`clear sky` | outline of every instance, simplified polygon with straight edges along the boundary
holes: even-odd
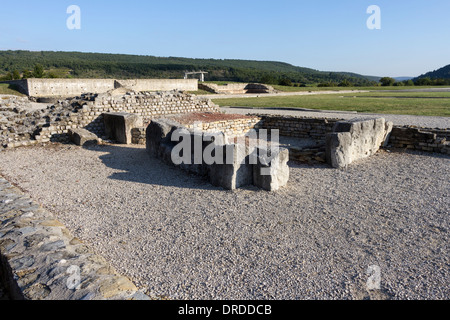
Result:
[[[324,71],[345,71],[378,76],[416,76],[450,64],[450,0],[444,0],[307,0],[270,0],[173,0],[157,1],[129,0],[125,1],[109,0],[32,0],[10,1],[2,0],[0,8],[0,50],[36,50],[96,52],[200,58],[270,60],[287,62],[297,66],[308,67]],[[72,4],[81,8],[81,30],[68,30],[66,23],[68,18],[67,9]],[[381,30],[368,30],[366,22],[371,15],[366,12],[369,5],[377,5],[381,10]]]

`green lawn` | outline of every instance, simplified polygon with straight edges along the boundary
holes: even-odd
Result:
[[[12,86],[8,84],[4,84],[0,83],[0,94],[7,95],[13,95],[24,96],[19,91],[15,90],[16,89]]]
[[[373,92],[369,93],[319,95],[295,96],[266,97],[233,99],[213,99],[213,102],[221,106],[239,106],[265,108],[271,107],[284,108],[301,108],[325,110],[355,111],[363,113],[406,114],[411,115],[440,116],[450,116],[450,93],[418,93],[412,92],[410,93]]]
[[[381,86],[363,87],[319,87],[315,86],[299,87],[287,86],[275,85],[271,85],[273,88],[282,92],[303,92],[314,91],[312,92],[319,91],[341,91],[356,90],[367,91],[367,90],[371,91],[375,90],[379,91],[392,90],[398,90],[419,89],[440,88],[444,88],[444,86],[391,86],[385,87]]]

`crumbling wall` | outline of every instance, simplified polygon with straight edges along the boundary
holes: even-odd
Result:
[[[0,146],[12,148],[31,145],[43,142],[69,142],[69,129],[85,128],[101,137],[105,135],[105,130],[103,114],[113,112],[124,112],[139,115],[148,123],[151,119],[168,115],[195,112],[218,112],[218,107],[209,100],[177,91],[156,93],[150,92],[136,93],[132,92],[122,95],[100,94],[102,95],[87,94],[77,98],[60,101],[54,105],[42,110],[34,110],[26,98],[16,98],[12,101],[0,99]]]
[[[412,150],[450,154],[450,129],[428,129],[412,127],[394,127],[390,137],[389,143],[390,147]]]
[[[149,154],[160,159],[168,164],[177,166],[184,170],[203,176],[209,179],[212,185],[232,190],[252,184],[267,191],[274,191],[287,185],[289,178],[289,151],[283,148],[269,150],[259,146],[251,147],[246,143],[228,143],[224,135],[189,130],[173,120],[167,119],[159,119],[151,122],[146,131],[146,144]],[[202,156],[211,154],[212,158],[207,159]],[[187,146],[186,150],[182,146]]]
[[[325,140],[326,134],[331,133],[335,124],[339,119],[310,118],[287,116],[280,116],[264,115],[257,115],[262,119],[258,126],[260,128],[269,130],[278,129],[281,136],[312,139],[325,144]]]

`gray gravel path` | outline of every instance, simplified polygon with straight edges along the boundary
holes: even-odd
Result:
[[[326,118],[351,119],[361,115],[370,115],[384,117],[386,120],[391,121],[396,125],[402,126],[409,125],[413,125],[426,128],[438,128],[443,129],[450,128],[450,117],[415,116],[409,115],[376,114],[362,113],[350,113],[339,111],[310,111],[286,109],[286,110],[263,108],[236,108],[222,107],[221,110],[227,113],[244,114],[263,114],[296,116],[303,117]]]
[[[407,154],[382,152],[369,159],[355,163],[346,171],[333,170],[321,165],[313,166],[291,164],[290,186],[272,194],[249,187],[232,192],[213,187],[204,180],[150,158],[142,147],[102,146],[85,149],[68,145],[51,145],[46,147],[22,148],[0,153],[0,169],[3,175],[30,192],[33,198],[57,214],[59,218],[75,235],[89,244],[121,273],[131,278],[151,295],[179,299],[444,299],[450,298],[449,268],[450,158],[442,155]],[[372,264],[381,267],[381,290],[366,291],[367,270]]]

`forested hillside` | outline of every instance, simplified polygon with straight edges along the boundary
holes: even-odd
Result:
[[[427,82],[427,84],[433,83],[436,84],[450,84],[450,65],[448,65],[444,67],[434,71],[426,73],[427,74],[422,75],[415,79],[414,78],[415,82]]]
[[[43,77],[58,78],[62,77],[85,78],[115,78],[119,79],[136,78],[182,78],[185,71],[196,71],[200,70],[209,72],[205,80],[216,81],[258,82],[270,84],[291,83],[300,85],[313,84],[346,85],[364,86],[374,84],[372,80],[360,75],[342,72],[323,72],[307,68],[297,67],[286,63],[269,61],[235,60],[205,59],[197,59],[169,57],[139,56],[135,55],[65,52],[0,51],[0,76],[4,79],[10,79],[34,77]]]

